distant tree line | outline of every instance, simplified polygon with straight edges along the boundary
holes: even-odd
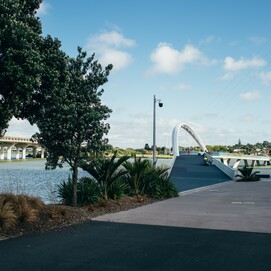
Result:
[[[206,145],[206,148],[211,152],[227,152],[231,153],[238,152],[246,154],[268,154],[271,149],[271,142],[265,141],[261,143],[259,142],[255,144],[251,144],[249,143],[245,144],[241,144],[240,140],[237,144],[231,145]],[[200,147],[196,146],[197,147],[192,146],[191,145],[190,150],[200,151]],[[181,145],[178,149],[183,150],[187,149],[187,147],[181,147]]]
[[[271,149],[271,142],[265,141],[261,143],[252,144],[248,143],[242,145],[240,139],[237,144],[231,145],[206,145],[208,151],[213,152],[230,152],[228,153],[240,152],[246,154],[268,154]],[[107,154],[112,153],[117,150],[119,156],[125,155],[132,156],[138,154],[148,154],[152,153],[153,149],[147,142],[143,148],[119,148],[112,145],[107,145]],[[187,151],[188,149],[191,151],[201,151],[201,148],[198,146],[191,146],[189,147],[179,146],[179,151]],[[156,149],[158,154],[164,154],[167,149],[170,154],[172,152],[172,148],[168,148],[164,146],[160,147],[158,145]]]

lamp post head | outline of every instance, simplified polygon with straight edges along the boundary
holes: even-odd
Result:
[[[163,107],[163,103],[161,102],[157,103],[159,104],[159,107]]]

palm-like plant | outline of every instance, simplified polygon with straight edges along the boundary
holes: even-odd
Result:
[[[150,176],[153,171],[152,163],[148,160],[141,160],[141,158],[138,158],[134,157],[134,162],[132,162],[128,161],[123,164],[124,168],[127,170],[127,174],[125,176],[126,181],[128,182],[134,194],[138,195],[140,194],[144,194],[145,189],[147,185],[148,180],[151,180],[147,177]]]
[[[147,176],[148,182],[147,180],[147,185],[145,189],[145,193],[150,196],[153,197],[160,199],[164,199],[178,196],[178,192],[173,182],[170,180],[167,167],[159,166],[161,167],[152,168],[154,169],[150,172],[152,173]]]
[[[123,175],[127,173],[127,171],[123,169],[119,169],[121,165],[129,159],[129,157],[128,156],[124,156],[118,159],[116,159],[116,151],[113,156],[110,158],[103,158],[91,160],[90,162],[83,162],[80,166],[83,170],[87,171],[97,182],[100,188],[102,198],[103,197],[107,201],[109,197],[108,192],[110,186],[118,179]]]
[[[236,180],[239,181],[259,181],[260,179],[260,177],[256,175],[261,172],[257,171],[253,172],[252,173],[253,169],[252,167],[248,167],[244,166],[244,167],[239,169],[239,170],[241,174],[238,174],[234,177],[240,178]]]

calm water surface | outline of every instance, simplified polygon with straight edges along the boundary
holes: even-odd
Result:
[[[36,160],[32,159],[31,160],[21,161],[0,161],[0,192],[12,192],[18,194],[23,193],[29,195],[38,196],[46,203],[58,202],[57,193],[57,185],[68,179],[69,175],[71,175],[71,171],[67,165],[60,169],[60,168],[53,170],[45,170],[45,160],[39,159]],[[80,170],[79,170],[79,177],[86,176],[89,174]]]

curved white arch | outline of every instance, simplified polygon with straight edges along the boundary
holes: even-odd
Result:
[[[179,156],[179,148],[178,144],[179,132],[180,128],[182,128],[185,130],[193,137],[200,147],[202,151],[206,152],[208,151],[205,145],[201,139],[191,127],[185,123],[183,123],[178,125],[173,129],[172,136],[172,141],[173,155],[175,156]]]

